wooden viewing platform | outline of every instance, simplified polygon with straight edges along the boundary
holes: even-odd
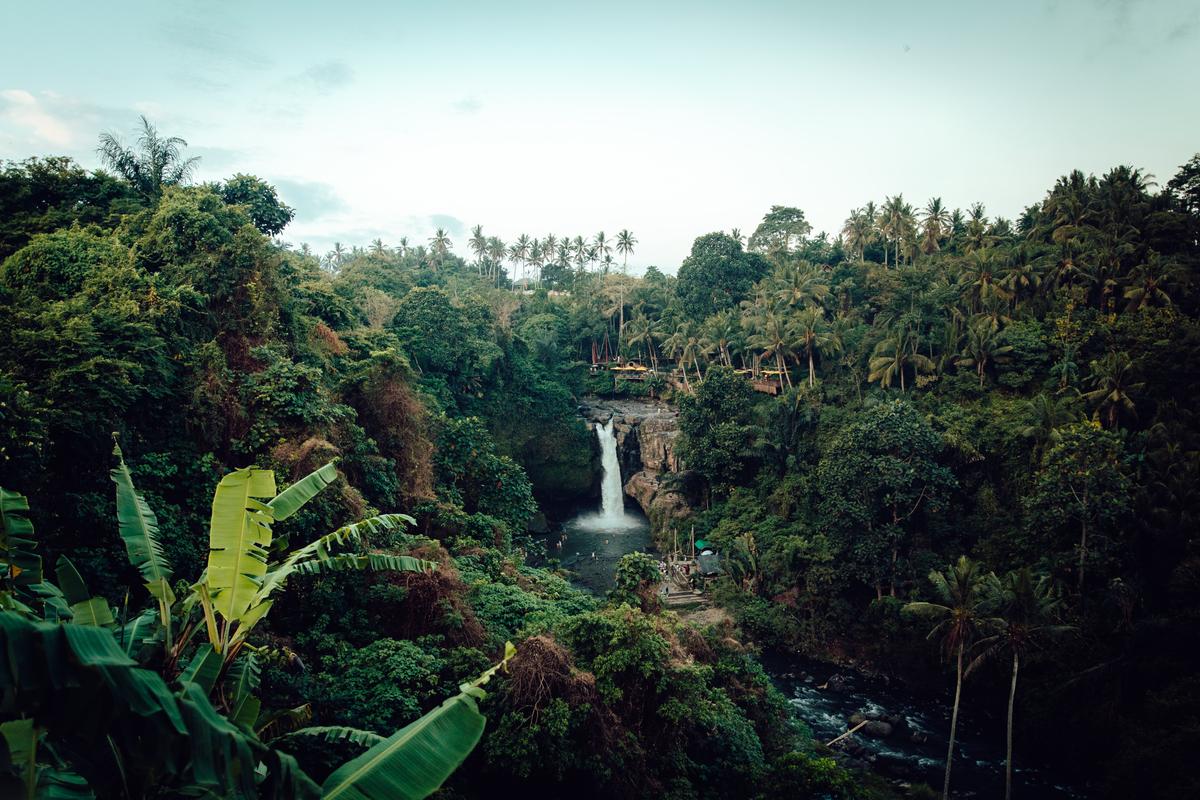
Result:
[[[688,390],[688,386],[681,380],[683,374],[675,370],[662,371],[635,363],[624,364],[614,361],[597,361],[591,365],[591,371],[595,373],[605,369],[616,377],[626,381],[643,382],[654,376],[662,376],[677,390]],[[783,387],[782,377],[775,371],[767,371],[756,377],[747,369],[737,369],[735,373],[747,380],[754,391],[774,396],[781,394]]]

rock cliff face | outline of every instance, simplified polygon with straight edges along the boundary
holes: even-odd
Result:
[[[666,404],[640,400],[591,400],[581,408],[583,415],[594,424],[614,419],[614,429],[625,494],[636,502],[651,521],[655,533],[665,530],[675,521],[691,515],[702,499],[703,485],[698,475],[686,469],[674,451],[679,434],[677,412]]]

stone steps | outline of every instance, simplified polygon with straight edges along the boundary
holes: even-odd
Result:
[[[692,591],[677,591],[669,593],[663,600],[666,607],[687,606],[701,606],[706,607],[711,605],[711,602],[702,594]]]

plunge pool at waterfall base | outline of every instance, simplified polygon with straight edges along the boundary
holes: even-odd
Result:
[[[623,515],[617,516],[591,511],[580,513],[563,524],[560,529],[542,538],[548,558],[558,559],[560,566],[570,571],[573,584],[594,594],[602,595],[612,588],[615,569],[621,557],[630,552],[645,552],[658,557],[651,537],[649,520],[637,509],[626,509]]]
[[[580,512],[543,540],[548,558],[557,559],[560,565],[570,571],[574,584],[594,594],[602,595],[613,587],[614,572],[621,557],[635,551],[655,553],[649,521],[641,511],[626,506],[614,429],[616,421],[611,417],[594,425],[602,456],[601,499],[600,509]]]

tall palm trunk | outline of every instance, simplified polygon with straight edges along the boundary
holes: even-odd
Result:
[[[782,351],[777,351],[777,365],[781,372],[781,386],[783,380],[785,377],[788,388],[792,388],[792,383],[790,379],[790,374],[786,367],[786,363],[783,357]]]
[[[625,322],[624,313],[624,297],[622,293],[622,297],[620,302],[618,335],[617,340],[618,352],[620,352],[623,334],[623,330]]]
[[[945,771],[942,800],[948,800],[951,775],[951,771],[954,749],[963,675],[963,646],[960,642],[957,654],[957,672],[955,696],[953,705],[951,725]]]
[[[1005,800],[1011,800],[1012,779],[1013,735],[1014,704],[1017,685],[1019,662],[1019,652],[1014,648],[1013,653],[1013,662],[1012,677],[1008,702],[1007,736],[1006,743],[1006,759]]]
[[[808,384],[811,389],[814,385],[814,358],[811,346],[808,351]]]

